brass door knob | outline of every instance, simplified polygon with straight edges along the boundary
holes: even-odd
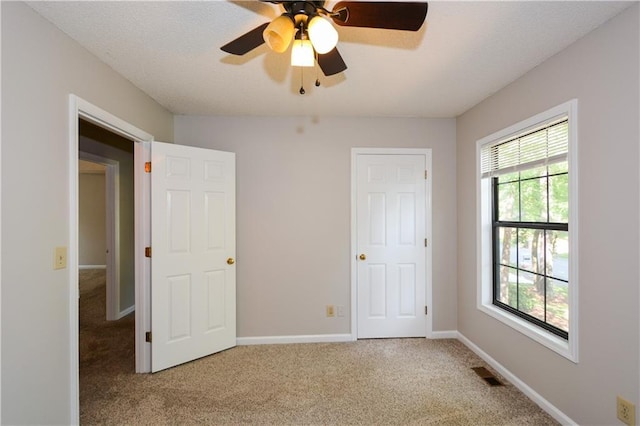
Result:
[[[366,255],[364,254],[360,254],[359,257],[360,260],[366,260]]]
[[[233,265],[235,262],[236,261],[232,258],[228,258],[227,260],[227,264],[229,265]]]

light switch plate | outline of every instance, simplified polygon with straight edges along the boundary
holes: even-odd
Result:
[[[67,267],[67,248],[65,247],[55,247],[54,254],[54,270],[63,269]]]

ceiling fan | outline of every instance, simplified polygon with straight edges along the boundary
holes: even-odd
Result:
[[[338,34],[331,21],[341,26],[361,27],[417,31],[425,21],[428,8],[428,2],[388,2],[366,1],[339,1],[331,11],[324,8],[325,1],[292,1],[260,0],[276,4],[281,4],[285,11],[281,16],[259,26],[221,47],[223,51],[236,55],[243,55],[265,43],[274,51],[280,53],[285,52],[293,40],[291,66],[314,66],[315,61],[326,76],[337,74],[348,69],[336,47]]]

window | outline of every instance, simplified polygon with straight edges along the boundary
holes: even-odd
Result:
[[[479,271],[479,308],[489,314],[571,359],[577,362],[576,327],[577,309],[576,240],[577,228],[574,223],[577,191],[575,191],[575,119],[576,101],[572,101],[481,140],[478,144],[480,206]]]

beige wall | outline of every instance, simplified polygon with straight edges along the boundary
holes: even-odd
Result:
[[[73,93],[163,140],[172,140],[173,124],[171,114],[24,4],[15,2],[1,2],[2,102],[2,341],[2,424],[69,424],[71,416],[70,386],[73,375],[70,370],[69,311],[69,284],[76,271],[53,269],[53,252],[55,246],[69,246],[69,175],[68,128],[69,94]]]
[[[350,332],[349,312],[344,318],[325,318],[326,304],[350,306],[350,172],[352,147],[387,147],[432,148],[433,162],[433,328],[437,331],[456,330],[456,284],[455,119],[353,118],[199,117],[179,116],[175,119],[175,143],[235,152],[237,160],[237,312],[239,337],[334,334]]]
[[[621,395],[637,404],[639,400],[639,317],[638,313],[639,185],[638,161],[639,157],[639,9],[635,5],[461,116],[457,121],[458,299],[458,330],[580,425],[620,424],[616,417],[616,395]],[[476,309],[476,233],[475,144],[478,139],[573,98],[578,98],[579,236],[579,363],[575,365]]]
[[[80,266],[87,265],[106,265],[106,251],[107,247],[106,230],[106,207],[105,172],[97,173],[79,173],[79,198],[78,202],[79,206],[79,218],[78,246],[79,244],[78,261]]]

